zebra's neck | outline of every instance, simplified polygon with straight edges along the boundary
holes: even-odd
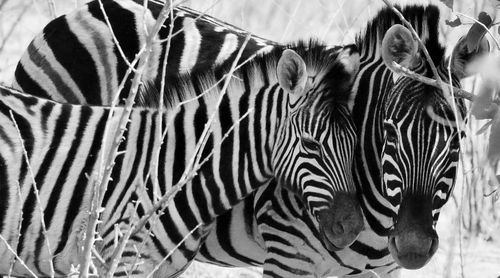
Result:
[[[278,87],[274,69],[276,61],[264,58],[243,67],[237,71],[227,86],[227,91],[223,92],[223,82],[216,84],[220,77],[216,72],[182,76],[176,81],[170,82],[165,94],[167,111],[164,118],[163,129],[167,131],[159,153],[159,170],[156,181],[146,179],[146,172],[141,175],[148,195],[144,200],[151,200],[166,193],[175,185],[181,182],[185,169],[197,171],[197,175],[183,194],[204,194],[203,189],[217,187],[222,191],[231,192],[227,197],[214,199],[206,214],[200,216],[203,222],[207,222],[228,209],[254,189],[263,184],[272,177],[271,154],[277,135],[288,114],[287,96]],[[144,145],[141,150],[147,153],[146,159],[151,156],[150,151],[145,148],[157,140],[151,137],[157,132],[158,124],[153,113],[138,110],[133,113],[129,129],[125,150],[132,155],[137,149],[136,145]],[[110,192],[105,199],[112,203],[118,203],[119,195],[115,196]],[[211,121],[205,142],[200,144],[206,124]],[[189,164],[192,158],[199,156],[194,166]],[[127,153],[122,160],[131,161]],[[116,167],[120,168],[122,162],[118,161]],[[147,209],[153,204],[148,205],[144,204]]]
[[[229,92],[223,96],[220,106],[216,105],[219,94],[213,92],[183,105],[178,109],[168,109],[160,119],[156,110],[148,108],[133,108],[124,140],[118,150],[123,153],[117,157],[102,206],[106,208],[102,216],[103,221],[102,236],[114,236],[114,223],[128,221],[131,217],[144,215],[162,195],[179,182],[192,157],[197,155],[195,146],[201,138],[205,125],[211,116],[215,115],[204,147],[199,150],[200,160],[192,168],[196,174],[182,187],[168,207],[168,219],[161,220],[167,228],[178,223],[176,210],[184,208],[190,198],[205,204],[205,209],[192,208],[192,214],[197,223],[208,223],[246,196],[257,187],[262,185],[272,178],[270,160],[274,134],[278,132],[280,123],[270,118],[285,119],[287,111],[287,99],[275,83],[274,72],[268,75],[254,67],[247,70],[256,72],[241,72],[229,85]],[[21,227],[24,236],[35,211],[35,195],[32,191],[33,178],[40,192],[48,231],[61,237],[50,239],[55,245],[55,253],[61,252],[69,241],[74,242],[79,233],[70,233],[74,223],[82,223],[88,216],[92,188],[89,175],[95,175],[101,167],[101,157],[108,152],[115,139],[111,132],[103,143],[107,121],[112,132],[116,129],[123,108],[117,108],[108,122],[110,108],[62,104],[2,89],[2,97],[0,103],[0,117],[5,124],[0,132],[0,145],[2,149],[0,168],[6,196],[18,196],[12,190],[19,188],[22,195],[30,199],[22,209],[24,221]],[[55,225],[54,212],[47,208],[47,203],[54,202],[68,207],[68,213],[62,217],[64,224]],[[19,229],[16,225],[5,227],[0,224],[0,232],[7,238],[15,238]],[[167,131],[158,153],[159,159],[155,160],[155,145],[160,145],[159,127]],[[3,216],[15,219],[20,216],[15,210]],[[21,236],[18,251],[22,253],[25,237]],[[41,251],[44,242],[42,237],[35,242]],[[22,138],[28,159],[25,160],[20,138]],[[61,192],[71,192],[64,200],[60,200]],[[154,233],[161,237],[165,235],[161,228]],[[11,124],[11,110],[17,125]],[[140,201],[136,212],[133,201]],[[159,172],[151,171],[156,163]],[[8,223],[20,223],[13,220]]]

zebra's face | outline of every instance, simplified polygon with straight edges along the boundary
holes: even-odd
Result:
[[[273,151],[273,165],[276,177],[282,186],[291,187],[301,198],[311,214],[316,219],[320,235],[326,247],[333,251],[346,247],[354,241],[363,227],[363,218],[353,182],[352,169],[354,150],[357,140],[354,124],[349,111],[343,100],[349,96],[354,76],[358,69],[359,57],[351,48],[341,51],[335,52],[338,61],[330,65],[329,72],[313,75],[299,55],[289,50],[285,51],[278,65],[278,80],[283,91],[288,94],[288,117],[284,122]],[[337,85],[323,80],[333,76],[337,77]]]
[[[447,101],[442,91],[406,77],[399,77],[384,100],[385,110],[382,125],[383,147],[381,156],[383,192],[393,211],[393,228],[389,235],[389,250],[398,264],[406,268],[413,269],[421,268],[428,262],[438,248],[438,236],[435,229],[441,207],[446,203],[450,196],[455,182],[460,149],[460,124],[456,119],[456,115],[465,116],[463,102]],[[427,64],[418,54],[417,45],[406,28],[396,25],[387,31],[383,44],[383,57],[387,67],[392,68],[391,62],[395,62],[422,74],[428,75]],[[464,67],[460,67],[451,73],[454,85],[459,86],[458,82]],[[453,55],[459,59],[463,59],[463,47],[457,47]],[[446,72],[447,61],[439,65],[438,71]],[[460,65],[461,61],[452,61],[452,65]]]
[[[394,210],[394,228],[389,237],[389,246],[392,254],[400,265],[411,269],[423,267],[438,248],[438,238],[435,228],[441,207],[447,202],[455,182],[460,149],[459,138],[459,131],[454,125],[453,113],[443,98],[436,98],[431,94],[437,94],[436,90],[410,80],[403,80],[396,86],[383,124],[384,142],[381,159],[383,174],[384,195]],[[432,116],[434,116],[446,122],[441,122]],[[402,85],[406,91],[400,91]],[[436,114],[429,115],[429,110]],[[432,101],[439,104],[430,104]]]

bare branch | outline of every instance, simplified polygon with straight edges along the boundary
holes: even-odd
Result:
[[[202,224],[203,223],[200,223],[194,227],[186,236],[184,236],[182,240],[171,250],[169,252],[163,259],[162,261],[157,264],[154,268],[146,277],[146,278],[150,278],[160,267],[173,253],[176,250],[183,244],[185,240],[191,236]]]
[[[420,48],[424,54],[427,61],[431,69],[433,74],[437,81],[437,83],[443,92],[443,94],[450,106],[453,106],[453,101],[450,96],[447,92],[447,88],[444,83],[443,83],[435,65],[425,45],[420,38],[415,30],[412,26],[404,17],[400,11],[394,7],[394,5],[387,0],[382,0],[386,5],[392,9],[394,13],[398,16],[403,24],[410,30],[412,34],[414,39],[418,42]]]
[[[198,153],[202,150],[201,148],[207,140],[211,124],[214,121],[216,113],[213,113],[206,123],[203,131],[193,153],[192,157],[187,164],[183,173],[178,183],[172,186],[171,190],[162,196],[162,198],[154,205],[152,209],[145,213],[145,215],[141,218],[137,224],[133,234],[138,233],[148,221],[149,218],[157,212],[155,211],[161,210],[182,187],[194,178],[195,174],[195,163]],[[229,85],[232,76],[236,68],[236,66],[241,56],[246,45],[251,37],[248,35],[241,47],[229,71],[226,76],[224,85],[221,90],[219,98],[215,109],[217,110],[220,105]]]
[[[9,2],[9,0],[2,0],[4,1],[0,2],[0,11],[3,7],[3,6]]]
[[[197,16],[198,17],[193,18],[194,21],[196,21],[205,16],[208,10],[212,9],[215,5],[219,3],[222,0],[215,0],[211,5]],[[159,41],[162,43],[168,40],[185,31],[185,27],[182,27],[182,28],[178,30],[174,33],[170,35],[166,38]],[[174,21],[174,17],[171,21],[173,23]]]
[[[55,19],[57,16],[55,4],[54,0],[47,0],[48,4],[49,13],[51,18],[51,19]]]
[[[23,17],[30,7],[30,5],[24,5],[21,11],[16,19],[12,25],[11,25],[9,30],[5,36],[2,41],[2,43],[0,46],[0,53],[2,53],[4,49],[7,42],[14,32],[15,28],[20,25],[19,23]],[[3,2],[1,3],[3,4],[7,2],[7,1]],[[0,4],[0,8],[1,10],[1,6]]]
[[[22,206],[23,206],[21,191],[21,188],[19,182],[17,182],[17,189],[19,201],[19,205],[18,209],[20,214],[19,217],[17,235],[17,239],[16,244],[14,247],[16,250],[18,246],[21,233],[22,224],[23,216]],[[13,257],[9,268],[9,277],[11,276],[14,266],[14,265],[16,261],[16,257]]]
[[[37,207],[39,208],[41,227],[42,225],[42,231],[44,236],[47,249],[49,257],[49,264],[51,277],[54,277],[55,273],[54,270],[53,257],[46,227],[44,217],[43,207],[41,203],[39,193],[31,166],[28,156],[20,130],[18,125],[11,110],[9,110],[10,116],[13,123],[16,129],[18,137],[22,147],[23,151],[23,155],[28,168],[32,183],[32,185],[35,195],[37,203]]]
[[[105,10],[103,5],[102,0],[99,0],[99,5],[107,26],[108,26],[111,35],[114,42],[117,47],[119,53],[123,60],[127,65],[129,69],[130,70],[134,71],[134,68],[135,64],[130,63],[123,50],[115,34],[114,33],[113,28]],[[139,56],[141,52],[140,50],[137,54]],[[126,80],[126,77],[124,77],[123,80]]]
[[[31,270],[29,268],[24,262],[17,254],[8,243],[4,237],[0,234],[0,240],[5,244],[7,248],[15,257],[20,264],[34,277],[37,278],[38,276]]]
[[[431,86],[441,89],[441,86],[437,83],[439,83],[439,81],[423,76],[412,71],[411,70],[400,65],[395,62],[393,62],[392,66],[394,70],[398,73]],[[451,86],[453,90],[455,97],[466,99],[470,101],[474,101],[476,97],[475,95],[467,91],[460,88],[454,87],[456,86]]]
[[[99,173],[96,181],[99,185],[99,189],[93,194],[97,201],[96,206],[93,206],[88,225],[88,231],[91,235],[87,237],[87,241],[84,247],[84,266],[80,277],[86,277],[88,274],[88,267],[90,259],[91,248],[95,239],[96,229],[101,210],[102,199],[107,189],[116,156],[118,152],[118,148],[122,140],[124,132],[130,116],[135,97],[140,88],[142,75],[146,69],[149,61],[149,57],[156,37],[170,13],[171,7],[166,4],[163,7],[154,25],[146,39],[146,42],[141,51],[133,62],[139,61],[138,70],[132,81],[130,93],[125,102],[125,108],[123,109],[119,119],[119,123],[116,129],[113,138],[116,140],[112,143],[110,151],[106,154],[103,150],[103,155],[107,155],[104,172]],[[116,268],[112,266],[106,273],[106,277],[112,277]],[[117,252],[114,258],[121,258],[123,249]],[[129,238],[122,238],[126,242]],[[115,100],[112,105],[116,105]],[[107,129],[110,122],[108,120]]]

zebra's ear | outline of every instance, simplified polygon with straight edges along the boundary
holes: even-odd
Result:
[[[458,42],[454,49],[450,58],[452,59],[451,63],[451,67],[454,74],[460,79],[464,78],[475,73],[467,70],[467,66],[476,58],[490,51],[489,41],[483,36],[480,41],[479,40],[475,46],[476,49],[469,49],[469,45],[467,42],[467,37],[463,36]]]
[[[284,90],[290,94],[290,100],[293,104],[298,100],[303,93],[307,80],[307,72],[305,63],[301,57],[294,51],[287,48],[282,54],[277,66],[277,75],[279,84]]]
[[[396,24],[389,29],[386,33],[383,39],[382,44],[382,57],[385,64],[391,69],[393,68],[392,62],[396,62],[402,66],[410,69],[418,64],[419,56],[417,55],[418,49],[418,45],[417,41],[413,39],[411,32],[406,28],[400,24]]]

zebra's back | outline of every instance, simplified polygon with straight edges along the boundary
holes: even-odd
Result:
[[[102,1],[107,20],[103,13],[99,1],[94,0],[75,11],[51,21],[31,42],[16,68],[13,86],[23,91],[36,93],[38,96],[62,102],[98,105],[109,105],[120,84],[126,75],[127,70],[145,42],[148,32],[154,24],[163,5],[154,1],[148,1],[148,9],[144,10],[142,0],[108,0]],[[236,27],[193,10],[183,7],[176,7],[173,14],[169,16],[154,42],[148,64],[142,78],[144,82],[154,82],[161,79],[162,74],[161,69],[167,46],[167,37],[170,39],[166,76],[173,76],[190,71],[195,72],[230,66],[249,33]],[[256,54],[266,52],[272,49],[275,43],[252,35],[246,46],[239,61],[244,61]],[[125,87],[121,92],[121,99],[128,95],[133,74],[126,79]],[[173,36],[169,38],[169,26],[173,22]],[[140,94],[137,99],[140,105],[142,98]],[[109,19],[110,26],[106,25]]]

